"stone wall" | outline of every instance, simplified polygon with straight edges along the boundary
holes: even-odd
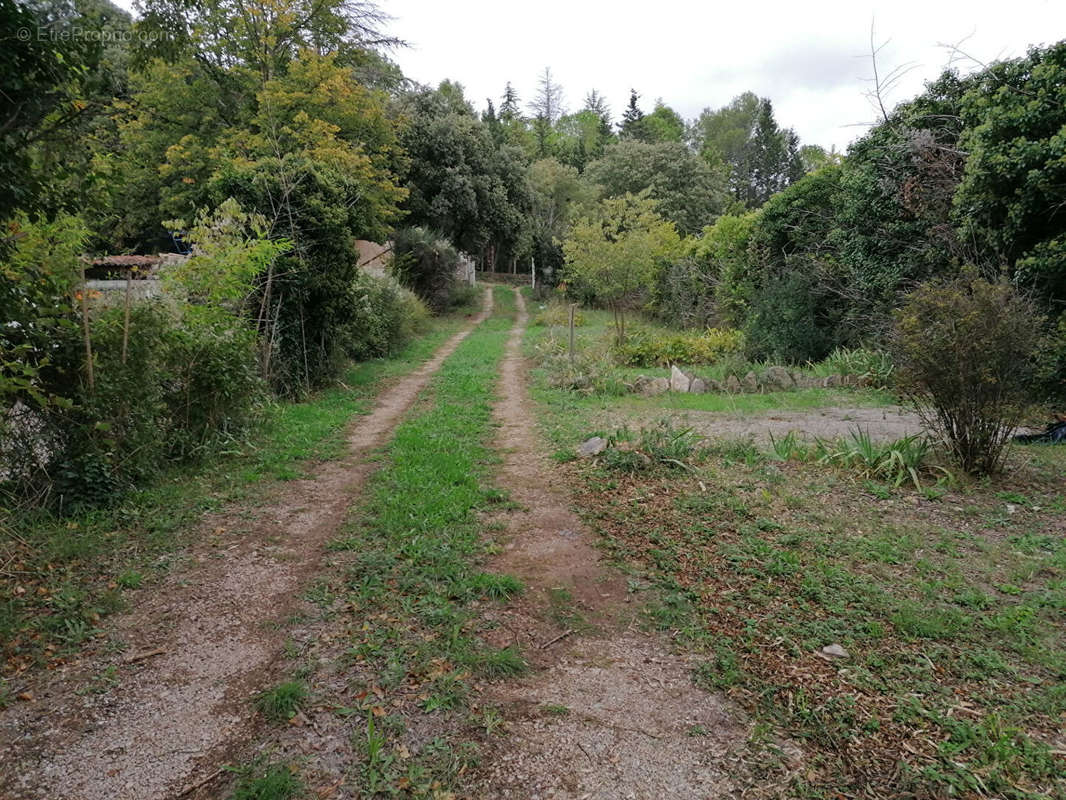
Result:
[[[649,396],[654,396],[668,392],[683,393],[701,393],[714,392],[731,394],[788,391],[809,388],[832,388],[870,386],[871,381],[862,376],[834,374],[822,377],[807,375],[799,371],[791,371],[781,366],[772,366],[759,373],[750,370],[742,378],[732,374],[722,381],[711,378],[703,378],[672,365],[670,378],[639,375],[630,386],[633,392]]]

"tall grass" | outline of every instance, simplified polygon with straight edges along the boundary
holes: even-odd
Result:
[[[876,478],[891,483],[897,487],[910,481],[918,491],[922,488],[922,475],[936,473],[946,478],[950,474],[942,467],[929,464],[934,450],[932,442],[922,435],[913,435],[886,442],[878,442],[872,439],[868,431],[857,428],[847,437],[833,440],[815,439],[811,444],[800,439],[794,431],[779,439],[771,436],[771,447],[774,454],[780,460],[810,461],[843,467],[857,472],[866,478]]]

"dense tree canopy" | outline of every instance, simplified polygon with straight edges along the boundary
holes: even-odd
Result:
[[[646,142],[635,140],[623,140],[609,146],[602,158],[588,165],[585,176],[600,187],[604,195],[609,197],[644,192],[658,203],[659,214],[674,223],[682,234],[696,233],[712,221],[724,208],[726,187],[723,176],[680,142]]]

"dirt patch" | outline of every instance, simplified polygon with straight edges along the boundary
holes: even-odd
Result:
[[[350,453],[345,460],[324,465],[312,479],[286,483],[275,502],[258,510],[250,521],[244,509],[233,509],[206,520],[203,541],[189,550],[188,566],[145,595],[133,611],[113,621],[109,635],[127,646],[123,654],[99,655],[39,678],[31,690],[35,700],[14,705],[0,716],[0,741],[9,744],[0,772],[5,797],[105,800],[188,796],[207,777],[213,776],[232,748],[249,739],[256,723],[249,696],[267,686],[282,652],[286,634],[282,622],[300,607],[296,595],[319,570],[325,543],[336,533],[353,499],[374,467],[370,454],[382,445],[432,376],[476,324],[492,313],[492,289],[486,292],[484,309],[468,326],[439,349],[429,361],[385,391],[370,414],[359,419],[349,435]],[[117,685],[99,694],[83,693],[92,676],[110,674]]]
[[[499,519],[507,527],[507,543],[490,568],[520,576],[528,587],[522,598],[501,610],[486,611],[498,621],[500,637],[518,643],[537,669],[530,677],[490,684],[481,702],[500,706],[508,723],[508,735],[485,742],[481,761],[486,766],[473,778],[471,794],[476,797],[575,798],[718,797],[731,792],[730,763],[747,736],[746,722],[725,698],[696,689],[690,677],[690,663],[673,653],[666,639],[639,631],[625,578],[605,564],[560,483],[563,477],[542,454],[526,390],[525,365],[519,350],[527,317],[522,298],[518,293],[519,314],[503,365],[496,415],[500,428],[496,443],[504,461],[495,478],[519,507]]]
[[[761,445],[770,445],[770,436],[779,440],[791,432],[804,439],[832,439],[850,436],[857,428],[868,433],[874,441],[889,441],[924,432],[918,416],[898,406],[872,407],[849,407],[835,406],[794,411],[737,412],[711,412],[662,409],[654,414],[646,413],[636,416],[631,411],[622,416],[612,412],[608,417],[608,424],[611,428],[649,426],[667,418],[679,427],[688,427],[708,438],[715,439],[751,438]]]

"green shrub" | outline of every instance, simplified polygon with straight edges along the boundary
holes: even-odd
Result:
[[[619,363],[629,366],[649,367],[673,364],[686,365],[705,365],[714,363],[725,357],[742,352],[744,345],[744,336],[740,331],[710,328],[701,333],[687,332],[661,332],[646,328],[632,329],[625,342],[614,347],[614,354]]]
[[[665,323],[686,328],[702,329],[714,325],[719,319],[715,294],[716,281],[699,260],[689,256],[668,265],[661,272],[654,306],[656,316]]]
[[[399,285],[394,279],[374,276],[361,272],[352,286],[354,312],[351,320],[345,325],[342,335],[346,354],[356,360],[387,356],[395,352],[419,333],[425,330],[429,319],[428,310],[415,294]]]
[[[1034,305],[1006,282],[990,283],[968,270],[956,278],[926,283],[909,295],[903,307],[897,311],[892,350],[901,390],[915,405],[924,422],[942,438],[957,463],[969,473],[986,474],[998,470],[1012,433],[1027,406],[1036,373],[1035,360],[1043,320]]]
[[[192,460],[217,443],[238,436],[253,420],[266,391],[257,369],[254,333],[205,321],[183,321],[161,303],[138,303],[131,308],[127,335],[124,310],[113,308],[95,310],[90,328],[93,348],[94,383],[91,389],[84,377],[82,341],[76,330],[56,339],[51,360],[41,377],[41,386],[56,402],[36,403],[29,394],[17,399],[20,418],[3,450],[6,473],[5,489],[20,497],[39,497],[61,507],[99,505],[113,501],[115,494],[158,472],[169,462]]]
[[[547,371],[549,384],[554,387],[589,394],[616,396],[624,395],[628,390],[623,382],[614,372],[607,345],[580,348],[571,363],[567,344],[562,340],[549,338],[537,346],[539,361]]]
[[[1066,312],[1059,317],[1057,323],[1042,342],[1038,359],[1038,378],[1044,397],[1053,402],[1066,402]]]
[[[467,308],[477,305],[478,301],[481,296],[481,292],[476,286],[460,281],[454,281],[448,295],[444,311],[456,311],[460,309]]]
[[[413,227],[396,230],[394,236],[392,271],[400,283],[415,293],[438,314],[451,308],[456,282],[456,273],[459,263],[459,253],[450,242],[425,228]]]
[[[751,360],[769,360],[776,363],[799,364],[809,361],[820,361],[827,356],[833,346],[832,325],[824,317],[815,280],[812,273],[798,271],[789,273],[779,280],[771,281],[756,294],[744,329],[747,355]]]

